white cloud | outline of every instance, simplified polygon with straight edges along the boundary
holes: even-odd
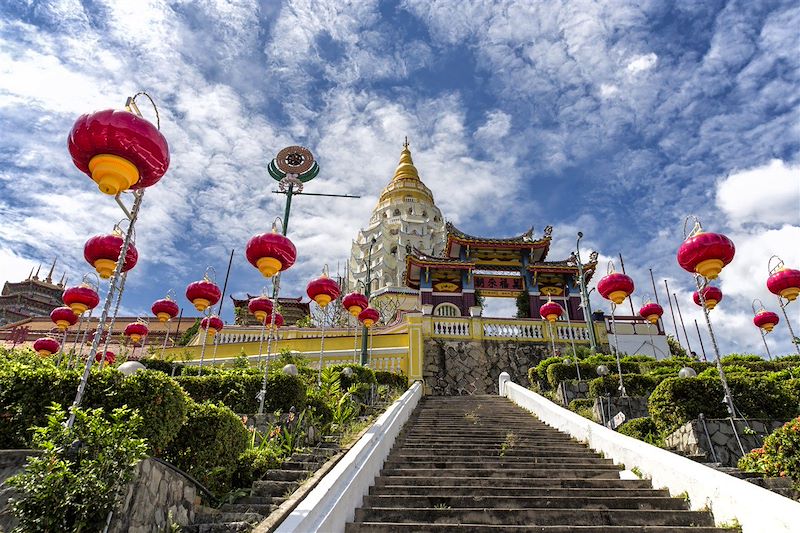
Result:
[[[603,98],[609,98],[615,95],[619,92],[619,87],[612,84],[602,83],[600,86],[600,93]]]
[[[775,224],[790,223],[800,225],[800,165],[787,165],[783,160],[773,159],[769,164],[751,169],[735,172],[720,180],[717,185],[716,203],[728,217],[732,225],[737,226],[744,224]]]
[[[22,257],[10,250],[0,248],[0,265],[3,265],[0,269],[0,291],[6,282],[16,282],[25,279],[33,268],[37,265],[37,261]],[[44,266],[45,270],[48,267]]]
[[[633,56],[627,64],[626,68],[629,73],[634,75],[651,69],[656,65],[658,58],[656,54],[652,52],[648,54]]]

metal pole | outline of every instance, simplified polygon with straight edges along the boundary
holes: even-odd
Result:
[[[203,337],[201,350],[201,354],[198,373],[198,376],[202,375],[202,370],[204,359],[204,355],[207,342],[208,333],[207,329],[202,328],[202,324],[199,330],[203,332]]]
[[[260,333],[259,348],[258,363],[258,368],[261,368],[263,349],[263,345],[264,337],[266,326],[266,317],[262,321],[262,325]]]
[[[368,248],[367,267],[367,275],[365,285],[365,296],[367,299],[369,306],[369,299],[371,291],[371,255],[373,246],[377,240],[373,237]],[[361,365],[365,366],[369,363],[368,344],[368,336],[369,334],[366,326],[362,326],[362,342]]]
[[[288,223],[290,214],[293,192],[294,188],[294,184],[290,182],[289,187],[285,194],[286,194],[286,202],[284,216],[282,223],[283,235],[286,236],[288,231]]]
[[[277,335],[277,329],[275,325],[275,319],[277,311],[277,304],[280,285],[280,272],[273,277],[273,298],[274,298],[269,330],[267,340],[267,355],[261,389],[258,395],[259,401],[259,408],[258,413],[259,415],[263,414],[266,394],[266,390],[270,360],[271,343],[273,335],[273,331]]]
[[[235,249],[232,248],[227,269],[220,301],[217,313],[221,320],[222,310],[223,304],[224,304],[227,286],[230,273],[233,257]]]
[[[654,296],[656,300],[656,303],[660,305],[655,282],[652,270],[652,268],[649,268],[649,271],[654,292]]]
[[[102,369],[106,360],[106,355],[111,336],[113,335],[113,329],[118,313],[122,295],[127,277],[127,271],[121,275],[122,277],[119,291],[117,293],[115,308],[110,321],[108,333],[106,336],[100,362],[100,369]],[[91,354],[92,358],[95,354]]]
[[[627,397],[626,391],[623,380],[622,374],[620,357],[618,345],[618,337],[616,332],[615,319],[615,311],[616,305],[612,301],[611,305],[611,309],[612,329],[614,336],[614,345],[619,377],[620,385],[621,397]]]
[[[100,342],[111,305],[117,282],[120,277],[130,244],[135,224],[142,201],[144,188],[134,192],[134,200],[128,228],[123,241],[115,268],[111,278],[103,309],[98,324],[93,341],[92,346],[71,410],[67,423],[68,429],[73,427],[75,419],[74,409],[80,406],[88,381],[95,354]]]
[[[759,327],[759,331],[761,335],[762,340],[764,344],[768,358],[771,362],[772,359],[770,351],[768,345],[766,341],[766,337],[763,329]]]
[[[779,304],[784,316],[788,330],[789,329],[790,334],[792,343],[794,346],[798,354],[800,354],[800,345],[797,341],[793,330],[787,313],[785,309],[786,304],[784,304],[782,297],[778,296]]]
[[[679,334],[678,328],[671,297],[670,298],[670,293],[667,280],[664,278],[664,282],[668,300],[670,310],[676,335],[675,334],[675,338],[679,345],[681,344]]]
[[[554,336],[552,324],[548,319],[547,321],[548,327],[548,331],[551,338],[551,344],[553,356],[556,357],[555,344],[554,340],[555,334]]]
[[[575,361],[576,369],[576,373],[578,381],[581,381],[581,376],[578,362],[578,358],[575,345],[574,336],[574,331],[571,325],[570,315],[569,308],[569,297],[567,297],[565,301],[565,309],[567,318],[568,326],[568,330],[570,338],[573,353],[573,357]]]
[[[699,341],[701,346],[701,350],[703,355],[703,362],[707,361],[707,358],[703,343],[698,324],[696,318],[694,321]]]
[[[716,360],[716,364],[724,390],[725,400],[729,412],[730,418],[735,416],[735,409],[731,392],[722,366],[720,354],[709,316],[709,310],[707,309],[705,300],[699,275],[695,275],[695,279],[698,291],[699,298],[701,303],[714,350]]]
[[[694,351],[691,348],[690,340],[689,340],[685,326],[677,297],[675,293],[671,296],[673,296],[678,313],[680,321],[684,334],[690,354]]]
[[[64,353],[65,353],[64,347],[66,343],[67,335],[68,331],[68,327],[64,329],[62,340],[60,344],[60,347],[58,355],[58,361],[56,365],[56,366],[60,366],[64,357]]]
[[[620,263],[623,274],[626,274],[623,257],[620,251],[618,254],[620,261]],[[632,300],[633,299],[628,299],[630,306],[632,315],[630,316],[636,316],[636,314]]]
[[[321,386],[321,374],[323,366],[324,347],[325,337],[325,329],[327,314],[327,306],[325,306],[321,308],[322,310],[321,341],[320,353],[319,357],[318,380],[318,386]]]
[[[582,232],[577,232],[576,251],[576,261],[579,272],[579,280],[583,306],[584,316],[589,331],[590,345],[591,350],[593,353],[597,351],[597,341],[593,324],[591,307],[588,293],[586,289],[586,285],[582,262],[580,256],[580,241],[583,236]]]

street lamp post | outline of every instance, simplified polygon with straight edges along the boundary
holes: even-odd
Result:
[[[580,256],[580,242],[583,237],[583,233],[578,231],[577,237],[575,257],[579,273],[579,283],[584,311],[584,316],[589,333],[590,346],[593,353],[597,351],[597,342],[591,316],[592,312],[590,304],[589,297],[586,287],[583,265]]]
[[[376,242],[376,238],[372,237],[368,250],[367,259],[367,272],[366,276],[364,294],[368,302],[371,292],[371,255],[373,246]],[[362,366],[366,366],[369,362],[368,345],[368,329],[366,325],[362,325],[362,339],[361,360],[360,362]]]

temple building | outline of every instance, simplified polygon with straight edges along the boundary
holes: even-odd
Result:
[[[278,302],[279,310],[284,319],[284,324],[288,326],[294,325],[300,320],[310,315],[310,302],[303,302],[301,297],[294,298],[286,297],[279,297]],[[231,296],[234,306],[234,325],[241,326],[259,326],[260,322],[256,318],[248,309],[248,304],[251,299],[257,296],[248,293],[246,299],[242,299]]]
[[[445,243],[445,225],[441,212],[436,206],[431,191],[421,180],[412,159],[407,139],[402,149],[399,163],[389,184],[383,189],[366,228],[362,229],[352,243],[352,251],[348,266],[348,289],[362,291],[367,281],[368,268],[367,261],[371,261],[369,272],[371,281],[370,289],[373,305],[380,309],[386,321],[398,310],[418,309],[419,296],[417,290],[409,288],[404,281],[406,258],[414,248],[431,255],[442,254]]]
[[[62,305],[62,297],[65,286],[64,275],[58,283],[53,282],[53,276],[56,260],[54,260],[48,273],[44,279],[39,279],[39,268],[34,274],[33,269],[25,281],[18,282],[5,282],[0,297],[0,325],[21,321],[29,317],[48,316],[53,309]]]

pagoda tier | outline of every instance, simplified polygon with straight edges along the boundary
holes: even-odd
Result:
[[[65,285],[64,275],[58,283],[53,282],[52,278],[56,262],[54,261],[47,276],[43,279],[39,279],[39,270],[30,273],[27,279],[20,282],[5,282],[0,297],[0,325],[19,321],[30,317],[41,316],[48,316],[53,309],[63,305],[62,298]]]

